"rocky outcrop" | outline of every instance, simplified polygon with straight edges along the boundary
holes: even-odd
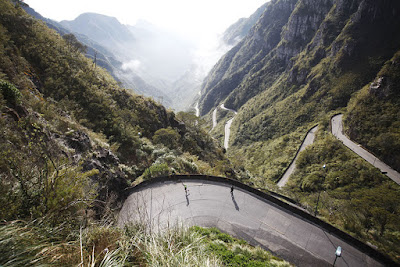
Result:
[[[381,1],[361,0],[272,0],[258,21],[249,32],[247,36],[221,59],[207,77],[202,87],[202,96],[200,102],[200,109],[202,116],[223,102],[230,103],[232,108],[238,109],[253,97],[264,91],[276,81],[277,77],[287,74],[288,82],[299,85],[306,84],[314,78],[309,76],[312,68],[327,57],[332,58],[337,69],[349,66],[348,60],[363,57],[363,47],[367,46],[372,50],[374,46],[379,46],[379,41],[396,35],[395,30],[398,23],[399,2],[392,0]],[[311,96],[319,89],[313,87],[309,95]],[[369,35],[369,32],[376,32],[375,38]],[[354,35],[358,32],[359,37]]]
[[[270,3],[271,2],[267,2],[259,8],[248,18],[242,18],[232,25],[224,32],[223,37],[223,41],[228,45],[234,46],[244,38],[245,38],[248,33],[252,27],[256,24],[259,19],[264,12],[267,7]]]
[[[280,0],[278,1],[272,1],[266,8],[264,13],[260,18],[256,25],[253,26],[247,36],[232,49],[220,60],[209,74],[202,86],[202,96],[200,102],[200,111],[201,115],[208,113],[212,108],[217,106],[221,102],[248,76],[253,68],[257,68],[257,64],[261,61],[277,46],[281,39],[281,33],[291,14],[296,5],[297,0]]]

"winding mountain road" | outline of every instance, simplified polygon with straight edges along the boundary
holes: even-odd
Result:
[[[194,108],[195,108],[195,114],[198,118],[200,116],[199,103],[197,102]]]
[[[211,130],[213,130],[217,125],[217,109],[219,108],[215,108],[212,115],[212,121],[213,125]]]
[[[352,141],[346,136],[344,135],[343,130],[343,124],[342,122],[343,114],[335,115],[331,120],[332,130],[332,134],[340,140],[345,145],[361,157],[374,166],[379,169],[395,182],[400,185],[400,173],[393,169],[389,166],[380,160],[374,155],[363,148],[358,144]]]
[[[311,129],[310,129],[302,143],[293,160],[277,184],[280,188],[281,187],[285,186],[290,176],[294,171],[296,167],[296,163],[298,156],[301,151],[305,150],[306,147],[312,144],[313,144],[315,138],[315,134],[318,129],[318,126],[315,126]]]
[[[225,232],[248,241],[251,245],[257,245],[269,250],[286,260],[298,266],[331,266],[335,259],[335,251],[338,246],[342,246],[342,257],[338,258],[335,266],[384,266],[386,258],[381,255],[371,248],[342,232],[310,215],[261,192],[235,181],[224,178],[201,176],[183,177],[173,176],[156,178],[134,188],[120,211],[118,225],[122,226],[130,222],[140,222],[145,224],[153,231],[159,231],[178,223],[190,226],[216,227]],[[234,188],[233,194],[230,193],[232,184]],[[185,193],[184,185],[189,190]]]
[[[224,145],[225,149],[227,150],[229,146],[230,130],[232,123],[234,119],[234,117],[232,118],[226,122],[225,127]],[[224,106],[224,104],[221,104],[221,109],[227,110],[233,112],[236,116],[237,112],[235,110],[229,109]]]

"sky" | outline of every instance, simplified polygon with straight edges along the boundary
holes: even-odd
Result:
[[[120,22],[124,24],[135,25],[137,20],[142,19],[152,23],[157,26],[167,29],[189,36],[202,38],[208,35],[221,33],[228,27],[242,17],[248,17],[259,7],[268,0],[113,0],[113,1],[101,0],[25,0],[25,2],[45,17],[58,21],[65,20],[73,20],[79,15],[86,12],[92,12],[117,17]]]

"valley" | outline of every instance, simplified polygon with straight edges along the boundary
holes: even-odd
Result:
[[[265,2],[253,14],[234,23],[204,47],[185,36],[143,20],[132,26],[121,22],[119,18],[88,11],[71,20],[56,21],[44,17],[21,0],[0,0],[0,237],[0,266],[73,265],[107,266],[112,260],[118,265],[242,266],[246,264],[279,266],[308,265],[367,266],[399,265],[400,173],[400,2],[393,0],[382,1],[360,0],[273,0]],[[334,250],[340,245],[343,249],[342,258],[335,258]],[[160,240],[157,249],[151,249],[155,240]],[[157,231],[167,225],[168,231]]]

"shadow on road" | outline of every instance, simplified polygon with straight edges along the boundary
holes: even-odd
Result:
[[[186,196],[187,206],[189,206],[189,201],[188,194],[186,191],[185,198]]]
[[[234,197],[233,192],[231,192],[231,197],[233,202],[235,206],[235,208],[238,212],[239,211],[239,207]]]

